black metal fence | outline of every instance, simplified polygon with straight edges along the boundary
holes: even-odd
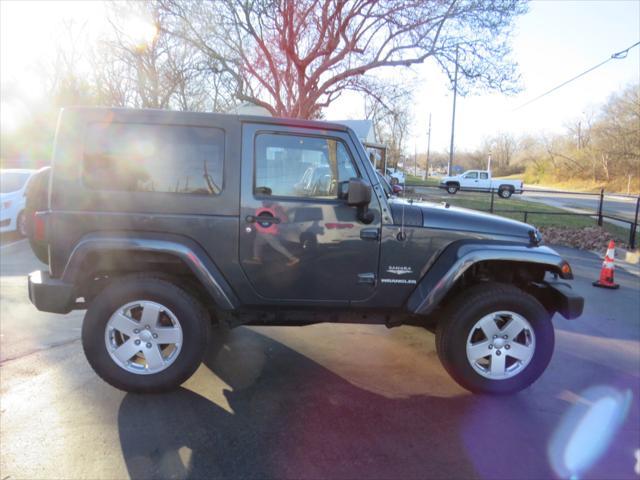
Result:
[[[497,214],[522,215],[522,220],[527,224],[531,215],[539,215],[589,217],[593,218],[598,226],[603,226],[603,221],[608,220],[614,224],[628,225],[628,244],[631,249],[636,248],[638,239],[640,196],[635,196],[619,194],[606,194],[602,188],[599,193],[576,192],[557,190],[535,189],[526,189],[521,193],[535,196],[539,194],[548,195],[586,197],[597,201],[591,207],[583,205],[571,207],[557,205],[558,211],[536,210],[532,201],[532,210],[496,208],[496,199],[497,189],[485,190],[487,189],[465,188],[462,192],[482,193],[490,195],[489,208],[472,208]],[[430,185],[405,184],[405,196],[411,198],[423,198],[429,200],[435,191],[439,192],[438,197],[446,193],[442,188]],[[626,218],[622,216],[626,212],[617,212],[617,214],[607,213],[605,206],[608,199],[624,199],[624,203],[630,203],[630,208]],[[451,195],[451,199],[455,199],[455,195]]]

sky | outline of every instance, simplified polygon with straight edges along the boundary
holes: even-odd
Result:
[[[625,60],[613,60],[591,73],[534,103],[516,111],[516,107],[606,59],[613,53],[624,49],[640,40],[640,0],[539,0],[531,2],[529,12],[518,19],[513,38],[513,57],[518,61],[523,90],[518,95],[509,97],[498,93],[486,93],[465,97],[458,96],[455,141],[456,150],[471,150],[480,146],[484,138],[504,132],[520,135],[561,132],[570,123],[595,110],[613,94],[628,85],[640,82],[640,47],[634,47]],[[2,92],[0,108],[2,128],[6,130],[24,118],[24,101],[35,101],[42,88],[37,78],[35,59],[50,54],[59,34],[57,28],[64,17],[87,23],[88,33],[97,36],[105,27],[104,5],[97,1],[24,1],[0,0],[0,77]],[[409,71],[399,68],[386,70],[381,74],[400,83],[410,77],[416,86],[414,95],[411,127],[407,150],[426,151],[428,118],[432,114],[431,151],[444,151],[450,147],[452,96],[447,79],[430,61]],[[364,118],[363,101],[357,94],[346,94],[324,112],[328,119]]]
[[[633,48],[626,59],[612,61],[550,95],[516,111],[519,106],[608,58],[613,53],[624,49],[640,40],[640,1],[592,0],[582,1],[549,0],[531,2],[529,12],[518,19],[512,41],[513,55],[519,65],[523,89],[518,95],[510,96],[494,93],[457,98],[455,140],[455,150],[472,150],[481,146],[484,139],[503,132],[515,135],[560,133],[571,122],[594,111],[614,93],[630,84],[640,82],[640,47]],[[415,69],[415,80],[420,85],[414,94],[411,134],[407,146],[408,151],[426,152],[429,112],[432,116],[431,151],[448,151],[450,142],[452,109],[452,95],[448,79],[431,64],[427,63]],[[347,100],[342,99],[331,106],[326,114],[329,119],[354,118],[364,115],[362,100],[351,94]],[[408,76],[398,69],[395,74],[399,81]]]

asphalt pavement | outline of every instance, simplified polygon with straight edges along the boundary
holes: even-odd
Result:
[[[64,316],[38,312],[28,303],[25,273],[40,267],[24,241],[0,248],[0,479],[241,478],[399,478],[547,478],[577,473],[576,478],[639,478],[634,471],[640,443],[640,278],[620,268],[615,275],[622,288],[614,291],[597,289],[590,284],[598,275],[601,260],[594,255],[567,248],[557,249],[571,262],[576,276],[572,286],[586,297],[586,310],[581,319],[568,321],[556,315],[556,351],[547,372],[531,388],[511,397],[474,396],[457,386],[438,363],[432,334],[417,327],[386,328],[377,326],[328,324],[305,327],[242,327],[229,332],[217,332],[201,368],[178,392],[159,395],[133,395],[118,391],[98,379],[85,360],[79,339],[82,311]]]

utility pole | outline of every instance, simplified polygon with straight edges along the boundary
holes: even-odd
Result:
[[[580,150],[582,149],[582,145],[581,126],[581,121],[578,121],[577,129],[578,127],[577,134],[577,149]]]
[[[418,143],[414,142],[414,176],[418,177],[417,176],[417,144]]]
[[[431,129],[431,114],[430,112],[429,117],[428,135],[427,152],[425,168],[425,174],[423,180],[425,180],[428,176],[428,172],[430,156],[430,151]]]
[[[450,149],[450,153],[448,165],[448,171],[447,175],[450,176],[451,174],[454,152],[454,138],[455,124],[456,108],[457,90],[458,68],[459,48],[457,45],[456,48],[455,64],[454,83],[453,102],[452,121],[451,134]]]

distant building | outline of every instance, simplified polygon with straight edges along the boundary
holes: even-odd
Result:
[[[352,129],[363,143],[376,144],[377,142],[374,126],[372,120],[365,119],[363,120],[328,120],[332,123],[335,123],[345,125]]]
[[[368,119],[356,120],[329,120],[330,122],[344,125],[352,129],[360,140],[366,149],[371,162],[376,169],[382,172],[387,172],[387,156],[386,145],[379,143],[376,137],[373,121]]]

